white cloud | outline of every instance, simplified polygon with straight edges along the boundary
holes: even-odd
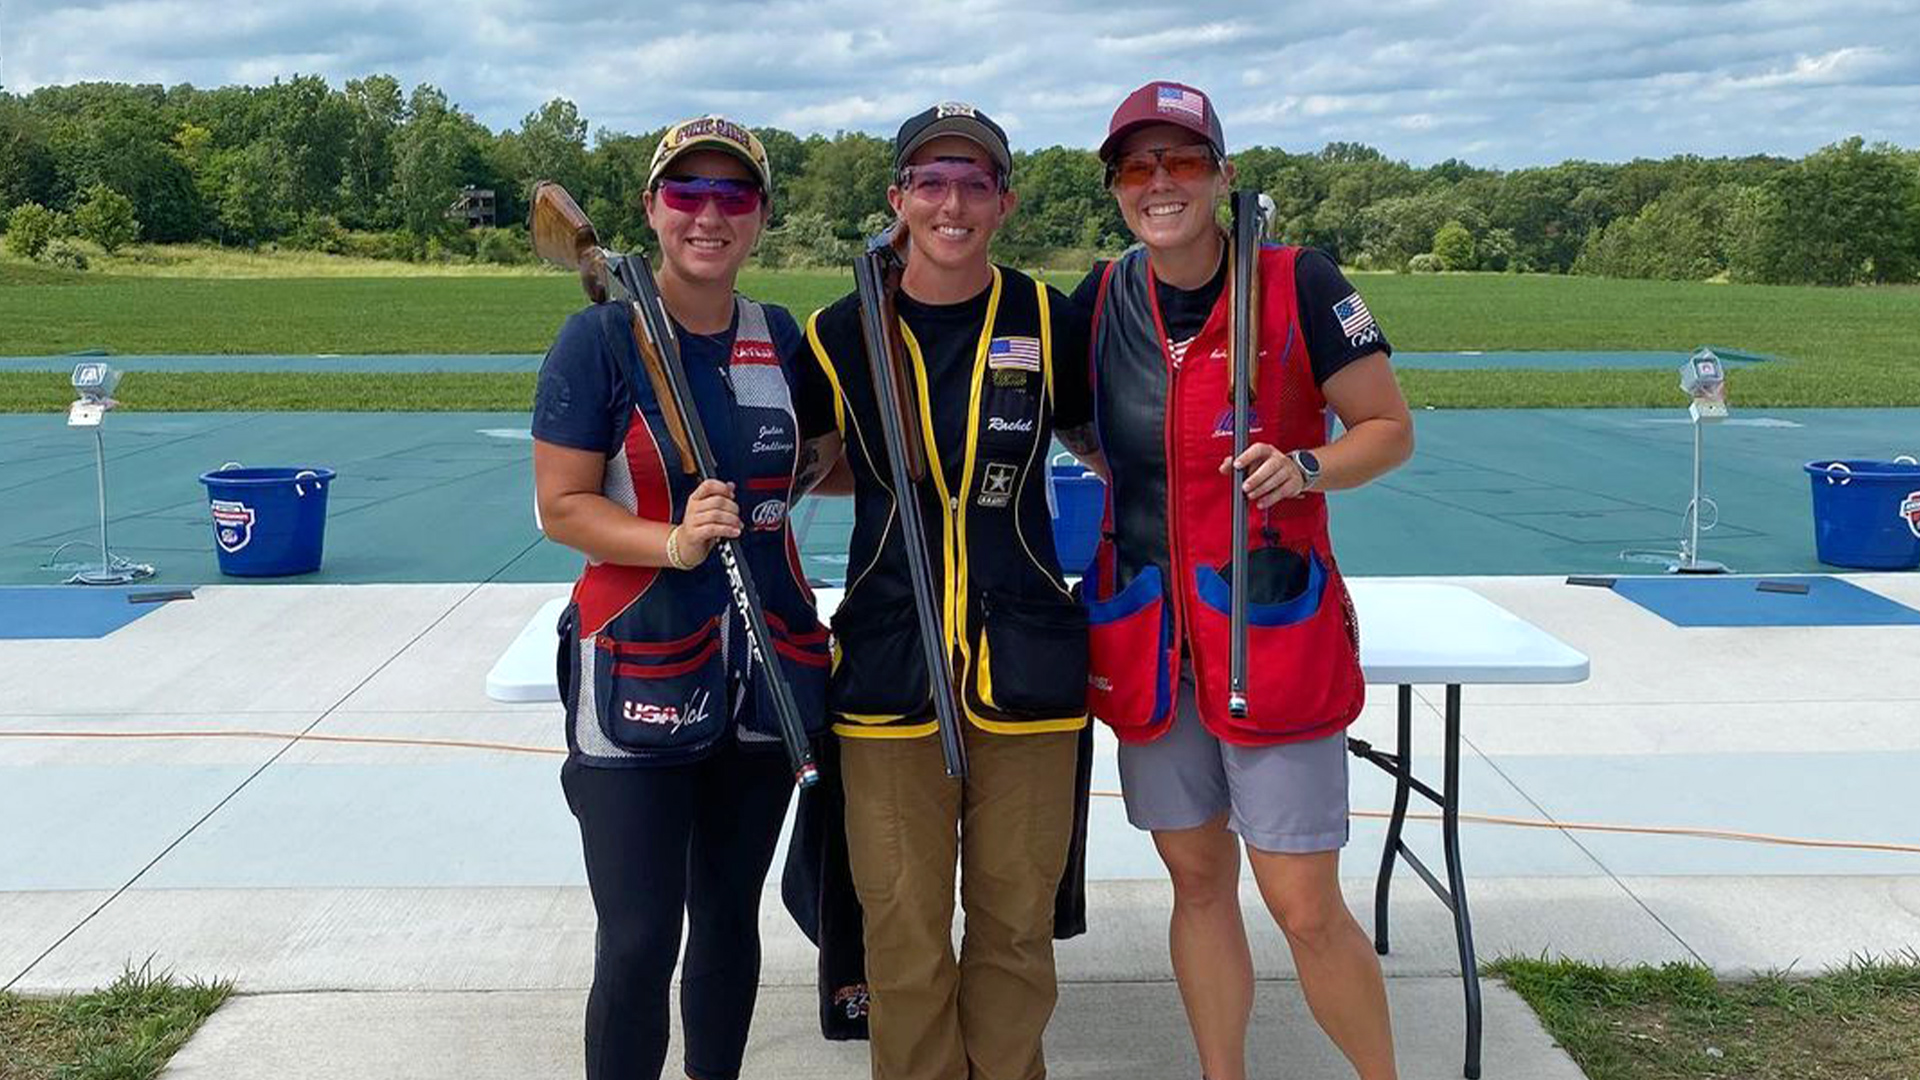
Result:
[[[1348,0],[1332,17],[1301,5],[1246,5],[1243,0],[1190,0],[1178,6],[1129,0],[953,0],[915,5],[877,0],[716,0],[664,25],[647,6],[542,4],[527,0],[450,4],[440,0],[220,0],[0,0],[5,26],[0,76],[12,91],[91,79],[210,86],[319,73],[333,82],[384,71],[408,86],[429,81],[494,128],[512,126],[550,97],[571,98],[595,130],[642,131],[715,108],[803,134],[853,128],[888,136],[902,118],[939,99],[969,100],[1003,121],[1019,146],[1096,145],[1120,96],[1153,77],[1183,80],[1214,93],[1231,142],[1310,150],[1332,140],[1362,141],[1418,163],[1455,157],[1506,167],[1578,157],[1605,161],[1683,152],[1799,154],[1852,134],[1920,147],[1920,5],[1904,0]]]

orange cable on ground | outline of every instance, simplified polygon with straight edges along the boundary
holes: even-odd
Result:
[[[548,756],[564,756],[566,749],[489,741],[396,737],[329,735],[237,729],[233,730],[121,732],[89,731],[0,731],[0,739],[203,739],[226,738],[277,740],[339,744],[485,750]],[[1701,827],[1671,826],[1636,826],[1529,819],[1496,815],[1462,813],[1457,816],[1461,822],[1521,828],[1661,836],[1675,836],[1794,847],[1910,854],[1920,854],[1920,844],[1814,839]],[[1352,810],[1353,817],[1387,820],[1392,816],[1386,811]],[[1404,819],[1414,821],[1440,821],[1441,814],[1408,812]],[[1095,790],[1090,794],[1106,798],[1120,798],[1120,792]]]

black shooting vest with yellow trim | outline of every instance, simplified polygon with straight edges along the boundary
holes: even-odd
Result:
[[[1086,618],[1062,579],[1053,543],[1046,488],[1052,435],[1052,347],[1047,288],[1016,271],[995,266],[984,322],[973,355],[966,397],[930,401],[922,348],[903,319],[899,324],[911,361],[930,467],[916,486],[929,559],[941,597],[940,622],[966,717],[985,731],[1007,734],[1076,730],[1085,725]],[[828,698],[836,732],[851,737],[920,737],[936,731],[876,393],[863,350],[857,297],[850,297],[812,316],[806,330],[811,349],[836,389],[836,418],[853,471],[855,512],[846,594],[833,620],[834,663]],[[939,445],[929,409],[966,409],[965,446]]]

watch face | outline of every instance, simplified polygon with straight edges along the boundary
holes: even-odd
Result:
[[[1310,477],[1317,476],[1320,471],[1320,464],[1315,454],[1307,450],[1299,450],[1297,454],[1297,460],[1306,474]]]

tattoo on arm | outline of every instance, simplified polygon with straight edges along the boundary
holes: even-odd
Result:
[[[1085,459],[1099,452],[1100,448],[1096,425],[1091,422],[1068,429],[1056,429],[1055,434],[1061,444],[1076,456]]]
[[[826,435],[804,441],[801,446],[795,472],[795,487],[796,497],[810,492],[831,470],[840,454],[839,437],[835,435]]]

